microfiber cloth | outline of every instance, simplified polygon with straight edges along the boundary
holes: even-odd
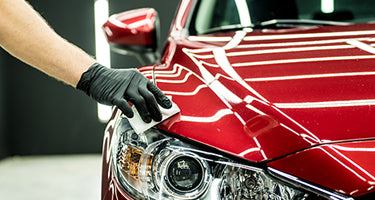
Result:
[[[133,105],[132,108],[134,112],[134,116],[131,118],[127,118],[134,131],[138,134],[139,134],[162,122],[180,112],[180,110],[176,104],[172,102],[172,107],[168,109],[163,108],[159,106],[162,116],[162,120],[158,122],[153,120],[149,123],[145,123],[141,118],[138,112],[135,108]]]

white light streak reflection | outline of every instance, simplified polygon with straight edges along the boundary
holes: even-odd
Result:
[[[247,104],[246,107],[247,108],[250,110],[251,110],[256,113],[260,115],[266,115],[266,114],[253,106],[249,104]]]
[[[282,123],[280,123],[280,127],[281,126],[288,130],[292,133],[298,136],[301,136],[301,134],[300,134],[289,127]]]
[[[338,149],[344,151],[362,152],[375,152],[375,147],[371,148],[365,148],[351,147],[347,147],[336,145],[332,145],[333,148]]]
[[[286,76],[272,77],[252,78],[246,78],[245,81],[254,82],[274,81],[296,80],[302,79],[306,79],[325,78],[346,77],[355,76],[375,76],[375,71],[368,71],[366,72],[358,72],[340,73],[336,73],[320,74],[302,75]]]
[[[242,99],[240,98],[226,87],[211,74],[202,64],[198,59],[194,57],[194,54],[190,54],[189,49],[183,48],[183,52],[187,54],[197,66],[199,69],[204,82],[205,83],[209,86],[212,91],[229,107],[227,108],[231,108],[229,102],[237,104],[238,103],[242,102]]]
[[[234,52],[230,52],[226,54],[229,57],[241,56],[252,55],[266,54],[283,53],[295,52],[314,51],[331,50],[346,49],[359,48],[373,54],[375,54],[375,48],[362,42],[360,42],[356,40],[346,40],[343,42],[346,42],[351,45],[341,45],[319,46],[302,47],[284,48],[273,49],[261,50],[244,51]],[[195,54],[193,55],[197,58],[204,59],[209,59],[215,57],[211,54],[203,55],[199,54]],[[224,49],[228,49],[225,45]],[[259,47],[259,44],[255,46]]]
[[[175,71],[158,71],[154,72],[155,76],[159,77],[168,78],[172,78],[179,77],[181,75],[183,68],[178,68],[177,72]]]
[[[258,98],[262,101],[264,102],[268,102],[267,100],[254,89],[245,82],[233,68],[230,63],[226,56],[225,50],[221,48],[216,48],[212,50],[216,61],[223,70],[231,77],[235,80],[241,85],[256,96]]]
[[[159,83],[161,82],[175,84],[180,84],[185,83],[192,74],[191,72],[188,72],[183,79],[179,80],[172,80],[158,79],[157,82]],[[157,75],[156,77],[161,78],[159,77],[162,77]]]
[[[245,97],[244,100],[245,102],[249,104],[253,102],[255,99],[255,98],[249,95]]]
[[[147,25],[151,27],[153,25],[149,25],[152,24],[152,21],[148,19],[144,19],[146,20],[140,20],[140,21],[129,24],[128,25],[129,28],[132,29],[137,28],[142,26],[146,26]]]
[[[312,108],[325,108],[344,107],[349,107],[364,106],[375,105],[375,99],[369,99],[365,100],[356,100],[336,101],[316,102],[312,102],[292,103],[275,103],[274,105],[279,108],[290,109],[302,109],[307,108],[305,109]]]
[[[221,77],[232,81],[236,81],[234,79],[228,76],[224,76],[224,75],[218,73],[218,74],[215,75],[215,79],[217,79],[217,80],[221,78]]]
[[[212,48],[200,48],[196,49],[188,49],[189,53],[193,54],[200,53],[211,52],[212,50]]]
[[[248,33],[245,31],[237,31],[235,35],[234,35],[232,40],[222,48],[227,49],[229,49],[234,48],[239,45],[239,44],[246,35]]]
[[[219,65],[211,63],[206,62],[201,60],[200,62],[199,60],[200,64],[203,64],[209,67],[218,68],[219,68]],[[212,57],[213,59],[213,54]]]
[[[257,145],[260,150],[261,153],[264,159],[268,159],[267,156],[266,156],[264,151],[263,151],[259,142],[256,138],[257,137],[253,137],[253,139]]]
[[[335,39],[331,40],[321,40],[315,41],[317,40],[298,42],[290,42],[278,43],[274,43],[254,44],[247,44],[239,45],[238,48],[253,48],[272,47],[279,47],[296,46],[315,45],[331,44],[340,43],[345,43],[349,40],[347,39]],[[371,41],[371,38],[366,37],[364,38],[352,38],[353,40],[362,41]]]
[[[362,180],[362,181],[366,182],[366,179],[362,176],[360,175],[350,167],[344,163],[339,159],[335,156],[334,156],[329,152],[326,150],[322,148],[318,148],[320,149],[330,157],[336,161],[338,162],[336,163],[338,163],[345,168],[355,176]]]
[[[221,83],[217,80],[215,80],[209,85],[211,90],[213,90],[215,94],[220,95],[220,97],[224,99],[228,102],[230,102],[236,104],[241,103],[242,101],[242,99],[240,98],[235,94],[227,88]]]
[[[156,70],[154,73],[153,68],[152,66],[150,70],[146,72],[146,71],[142,73],[145,76],[149,76],[155,74],[161,75],[168,74],[174,74],[178,73],[177,70],[181,71],[179,72],[180,74],[182,69],[183,69],[180,65],[176,64],[175,64],[171,70],[167,71]]]
[[[190,36],[187,38],[191,41],[195,41],[208,42],[228,42],[233,38],[231,37],[217,37],[201,36]]]
[[[328,37],[333,38],[331,37],[350,36],[368,35],[372,35],[375,34],[375,30],[366,30],[362,31],[356,31],[336,32],[316,33],[292,34],[273,35],[261,36],[248,36],[243,39],[246,41],[253,41],[270,40],[274,40],[291,39],[310,38],[324,37]]]
[[[190,1],[188,0],[183,0],[181,3],[181,5],[178,13],[176,17],[176,27],[178,30],[182,30],[184,28],[182,27],[183,25],[179,22],[184,21],[182,19],[184,15],[184,14],[187,10],[187,8],[189,4]]]
[[[240,56],[253,55],[266,54],[283,53],[294,52],[313,51],[331,50],[346,49],[355,48],[355,46],[347,45],[335,45],[331,46],[323,46],[303,47],[288,48],[276,49],[261,50],[245,51],[241,51],[237,52],[227,53],[227,56],[231,57],[232,56]]]
[[[313,62],[333,61],[353,60],[373,59],[375,59],[375,57],[374,55],[370,55],[366,56],[358,55],[360,56],[349,56],[329,57],[323,57],[311,58],[291,59],[279,60],[265,61],[261,61],[244,63],[240,63],[232,64],[233,67],[244,67],[262,65],[268,65],[281,64],[294,63]]]
[[[375,54],[375,48],[362,42],[355,40],[348,40],[347,43],[354,46],[355,47],[356,47],[372,54]]]
[[[213,55],[211,54],[206,55],[194,54],[195,57],[201,59],[209,59],[213,58]]]
[[[331,149],[344,159],[350,163],[363,173],[369,177],[367,178],[373,179],[371,180],[375,181],[375,177],[366,170],[360,166],[355,162],[340,152],[336,149],[329,146],[327,146]],[[366,179],[366,181],[370,181],[368,180]]]
[[[314,144],[318,143],[322,143],[324,141],[319,141],[319,139],[317,138],[315,138],[310,135],[303,133],[299,135],[304,139],[304,140],[313,145]]]
[[[199,49],[190,49],[184,48],[182,52],[186,53],[198,67],[201,72],[202,77],[199,76],[198,78],[202,79],[210,88],[225,104],[230,109],[232,108],[230,103],[240,103],[244,101],[218,81],[219,78],[222,77],[229,79],[237,80],[242,79],[233,68],[233,64],[229,63],[229,62],[225,54],[225,50],[203,49],[205,50]],[[202,53],[206,52],[208,53],[211,52],[216,51],[218,52],[214,52],[214,57],[219,60],[215,61],[222,67],[226,68],[227,72],[234,76],[228,77],[222,74],[218,73],[213,77],[211,73],[203,66],[201,61],[197,58],[195,53]],[[319,143],[320,140],[312,133],[300,124],[284,113],[277,107],[273,106],[275,110],[295,124],[302,129],[304,133],[310,137],[308,138]],[[262,101],[255,95],[250,99],[249,97],[245,97],[246,101],[250,101],[257,100],[262,103],[269,105],[269,103]]]
[[[203,85],[199,85],[196,89],[195,87],[195,90],[190,92],[186,92],[170,91],[162,91],[167,95],[171,95],[186,96],[192,96],[197,94],[201,89],[209,87],[207,85],[201,84]]]
[[[236,112],[234,112],[234,114],[241,123],[243,125],[247,124],[246,123],[242,117]]]
[[[260,151],[260,148],[252,148],[248,149],[240,153],[239,156],[245,157],[244,156],[251,153]]]

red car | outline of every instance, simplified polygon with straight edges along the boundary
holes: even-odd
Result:
[[[127,119],[116,108],[106,129],[103,149],[102,200],[143,199],[211,199],[300,200],[323,199],[345,200],[354,199],[375,199],[375,26],[374,1],[353,1],[337,0],[333,2],[322,0],[182,0],[171,27],[170,33],[159,59],[155,61],[158,18],[154,9],[149,8],[130,11],[112,16],[103,27],[109,42],[114,49],[138,54],[148,64],[138,69],[177,104],[181,112],[147,131],[137,133],[131,128]],[[321,4],[323,12],[319,11]]]

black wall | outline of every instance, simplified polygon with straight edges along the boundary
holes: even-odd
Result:
[[[8,54],[4,50],[0,50],[0,158],[11,155],[90,153],[100,153],[103,133],[105,124],[99,123],[96,112],[96,103],[80,92],[71,87],[66,85],[19,61]],[[94,55],[95,50],[94,37],[94,0],[68,0],[62,1],[40,0],[29,0],[30,4],[43,16],[56,32],[88,53]],[[141,1],[119,0],[110,0],[110,10],[111,14],[131,9],[145,7],[154,7],[159,13],[162,27],[161,38],[165,39],[173,16],[179,1],[175,0],[149,0]],[[140,64],[133,58],[112,54],[112,60],[113,66],[122,67],[136,67]]]
[[[105,125],[99,123],[96,117],[96,104],[82,93],[77,91],[71,87],[61,83],[37,70],[26,65],[4,52],[2,65],[5,77],[4,101],[5,105],[5,139],[7,146],[7,150],[10,155],[77,153],[100,152],[102,133]],[[57,1],[41,0],[30,0],[29,3],[35,7],[55,30],[59,34],[65,38],[83,49],[91,55],[94,53],[94,42],[93,1],[89,0],[82,0],[78,1],[74,0]]]
[[[4,104],[4,82],[5,84],[4,77],[4,67],[0,67],[0,159],[6,156],[7,154],[5,136],[5,122],[4,117],[5,113]],[[0,53],[0,66],[3,66],[3,57]]]

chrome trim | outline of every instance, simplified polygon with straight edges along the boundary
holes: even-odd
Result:
[[[354,200],[354,198],[338,194],[327,190],[314,185],[306,182],[294,176],[283,172],[273,168],[268,167],[270,168],[267,168],[270,173],[271,171],[271,175],[273,175],[281,179],[286,182],[294,185],[297,183],[302,186],[304,186],[303,190],[304,189],[309,190],[309,189],[318,194],[330,199],[335,200]]]

